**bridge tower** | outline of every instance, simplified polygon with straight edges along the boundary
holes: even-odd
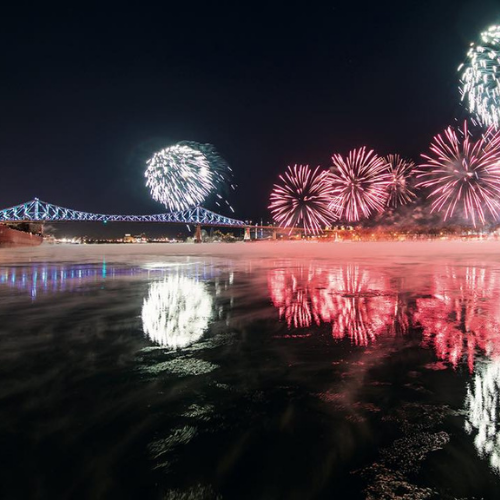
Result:
[[[202,243],[201,226],[202,225],[198,224],[196,226],[194,239],[194,243]]]

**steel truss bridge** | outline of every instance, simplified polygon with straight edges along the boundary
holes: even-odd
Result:
[[[226,217],[203,208],[199,207],[181,211],[150,215],[112,215],[83,212],[54,205],[35,198],[35,199],[16,206],[0,210],[0,222],[73,222],[77,221],[110,222],[140,222],[163,223],[180,223],[189,225],[223,227],[245,227],[249,225],[243,221]]]

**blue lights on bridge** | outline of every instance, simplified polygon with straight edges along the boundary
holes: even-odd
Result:
[[[209,226],[245,227],[246,223],[240,220],[229,218],[200,207],[190,209],[182,211],[150,215],[112,215],[83,212],[54,205],[35,198],[25,203],[5,209],[0,211],[0,222],[65,222],[82,221],[111,222],[140,222],[193,224]]]

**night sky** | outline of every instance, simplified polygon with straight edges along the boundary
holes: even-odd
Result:
[[[485,28],[500,21],[500,3],[493,1],[421,0],[392,2],[219,2],[105,3],[17,4],[2,8],[0,37],[1,57],[0,100],[0,205],[2,209],[36,197],[70,208],[101,213],[159,213],[166,209],[151,199],[144,183],[145,160],[156,150],[182,140],[212,143],[233,168],[238,188],[232,199],[238,219],[269,218],[267,208],[270,192],[277,177],[290,163],[329,166],[332,153],[347,153],[351,148],[366,145],[382,154],[397,152],[417,160],[437,132],[466,115],[459,98],[457,66],[463,61],[469,44]]]

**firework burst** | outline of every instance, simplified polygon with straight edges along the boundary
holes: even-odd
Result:
[[[417,187],[428,188],[432,190],[428,196],[432,201],[432,211],[444,211],[444,221],[458,212],[476,226],[478,220],[484,224],[489,213],[493,219],[497,219],[500,211],[500,131],[495,131],[491,126],[486,133],[477,140],[473,139],[469,132],[466,120],[462,130],[456,130],[449,126],[442,135],[436,135],[430,147],[432,156],[422,155],[425,162],[417,167],[417,178],[421,180],[417,183]]]
[[[315,234],[322,232],[322,227],[330,225],[334,217],[328,207],[333,195],[331,179],[329,171],[320,171],[318,166],[313,172],[307,165],[296,165],[288,168],[284,175],[280,175],[281,185],[276,183],[270,197],[270,208],[274,219],[277,223],[285,227],[293,227],[302,225],[306,233]]]
[[[213,145],[208,143],[204,144],[191,141],[184,141],[178,144],[185,145],[202,153],[206,158],[210,166],[214,181],[216,192],[215,206],[216,204],[220,208],[222,203],[226,204],[232,212],[235,212],[233,208],[225,197],[228,195],[229,189],[235,190],[236,186],[233,182],[233,171],[225,159],[221,157],[221,156]]]
[[[415,167],[415,163],[413,161],[405,159],[396,154],[384,157],[385,162],[388,164],[390,179],[388,186],[388,196],[387,203],[389,206],[396,207],[400,205],[404,205],[413,201],[416,197],[411,186],[411,175]]]
[[[220,201],[224,199],[219,191],[230,181],[231,170],[225,162],[211,145],[204,145],[192,142],[182,142],[157,152],[147,163],[147,168],[145,173],[146,185],[150,190],[152,198],[162,203],[170,210],[184,210],[203,204],[211,194],[215,194]],[[215,203],[220,206],[219,202]]]
[[[467,61],[458,68],[461,72],[461,88],[462,100],[466,101],[469,111],[475,115],[481,123],[487,126],[499,127],[500,116],[500,26],[493,26],[481,34],[481,41],[477,44],[472,43],[467,55]]]
[[[375,154],[373,150],[367,151],[365,147],[351,151],[346,158],[338,154],[332,157],[333,165],[330,170],[334,189],[334,196],[329,208],[335,212],[339,218],[351,221],[357,221],[363,218],[367,218],[374,212],[382,212],[385,208],[388,195],[387,189],[391,179],[386,161],[382,158]]]

